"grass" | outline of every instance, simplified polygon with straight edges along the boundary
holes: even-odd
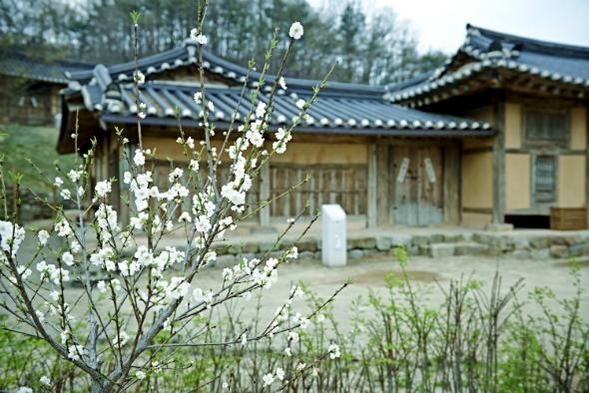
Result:
[[[10,173],[22,173],[22,187],[31,189],[36,192],[47,193],[52,190],[53,179],[58,176],[57,165],[63,168],[72,167],[74,155],[58,155],[56,149],[59,132],[56,128],[50,127],[28,126],[10,124],[8,125],[0,125],[0,156],[3,156],[3,168],[5,180],[8,184],[12,183]]]

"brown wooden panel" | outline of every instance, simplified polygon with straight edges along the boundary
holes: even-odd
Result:
[[[337,165],[315,165],[305,166],[299,165],[279,164],[270,166],[270,195],[278,195],[290,187],[300,183],[308,176],[309,180],[294,190],[286,197],[275,203],[271,210],[272,216],[281,217],[291,217],[297,215],[308,205],[305,215],[315,214],[321,205],[336,203],[342,205],[347,214],[359,215],[366,214],[367,204],[367,192],[366,188],[367,180],[366,166],[360,165],[349,166]]]

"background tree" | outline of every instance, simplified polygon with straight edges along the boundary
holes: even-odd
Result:
[[[285,75],[319,80],[336,61],[340,64],[332,76],[333,80],[358,83],[383,84],[402,81],[435,68],[443,63],[446,57],[441,51],[421,54],[417,51],[417,39],[409,24],[400,20],[392,9],[382,9],[366,14],[361,0],[338,1],[328,0],[314,8],[305,0],[217,0],[210,2],[204,29],[210,39],[208,49],[217,55],[244,66],[252,58],[260,66],[264,61],[265,43],[271,40],[277,29],[285,33],[293,20],[300,20],[305,26],[305,45],[295,48],[285,68]],[[192,0],[94,0],[73,5],[64,0],[0,0],[0,46],[25,49],[43,57],[49,56],[110,64],[129,60],[132,56],[133,48],[127,17],[130,11],[137,9],[142,13],[142,34],[139,40],[140,56],[157,53],[180,45],[196,22],[196,3]],[[285,52],[286,40],[278,42],[278,52]],[[279,67],[275,59],[271,69],[275,71]]]

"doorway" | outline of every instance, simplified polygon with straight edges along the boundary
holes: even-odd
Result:
[[[392,146],[390,152],[391,170],[390,177],[392,209],[392,219],[395,224],[418,226],[443,223],[444,219],[444,201],[443,154],[441,146]]]

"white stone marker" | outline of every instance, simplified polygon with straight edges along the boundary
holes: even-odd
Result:
[[[322,263],[327,266],[345,266],[347,261],[347,248],[346,225],[346,213],[340,205],[336,204],[322,205]]]

